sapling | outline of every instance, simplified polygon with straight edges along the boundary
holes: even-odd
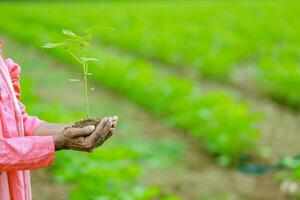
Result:
[[[89,92],[90,90],[94,90],[94,88],[90,88],[88,82],[88,76],[93,75],[89,71],[89,67],[88,62],[96,62],[97,58],[87,57],[87,52],[90,46],[95,33],[95,29],[86,30],[84,35],[80,36],[72,31],[63,29],[62,33],[68,37],[65,41],[57,43],[48,43],[41,47],[50,49],[51,48],[59,48],[63,49],[82,66],[82,81],[79,79],[69,79],[70,81],[75,82],[80,82],[84,89],[85,103],[86,114],[86,118],[80,121],[75,123],[74,127],[83,127],[91,124],[98,125],[101,120],[90,118]]]

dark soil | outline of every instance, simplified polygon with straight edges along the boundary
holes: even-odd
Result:
[[[86,118],[74,123],[75,124],[71,126],[77,128],[81,128],[91,125],[95,125],[93,126],[97,127],[101,120],[102,119],[90,118]]]

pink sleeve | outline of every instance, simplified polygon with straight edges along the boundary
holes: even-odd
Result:
[[[55,150],[53,138],[52,136],[31,136],[29,137],[7,138],[0,138],[0,172],[8,171],[23,170],[30,170],[50,166],[54,159],[54,152]]]
[[[26,113],[24,104],[20,101],[20,91],[19,74],[21,70],[20,66],[17,64],[11,59],[7,59],[6,61],[12,82],[15,92],[16,96],[19,101],[19,105],[22,116],[24,127],[26,137],[27,136],[31,136],[33,135],[35,130],[43,121],[34,116],[31,116]]]

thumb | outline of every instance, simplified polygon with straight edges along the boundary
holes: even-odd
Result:
[[[87,126],[82,128],[70,128],[66,130],[66,134],[69,136],[74,137],[82,137],[82,136],[84,137],[89,135],[95,130],[95,126],[93,125],[89,125],[91,126]]]

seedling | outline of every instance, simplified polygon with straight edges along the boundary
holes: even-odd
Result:
[[[85,102],[86,112],[86,116],[87,120],[90,116],[89,94],[89,91],[94,90],[94,88],[90,88],[88,84],[88,76],[89,76],[93,75],[89,72],[89,67],[88,63],[91,62],[96,62],[98,58],[87,57],[87,52],[91,44],[93,38],[95,34],[95,30],[93,29],[85,31],[85,35],[80,36],[76,34],[72,31],[63,29],[62,33],[68,37],[65,41],[58,43],[48,43],[41,47],[46,48],[62,48],[80,64],[82,68],[82,76],[83,82],[82,84],[84,88]],[[81,80],[77,79],[69,79],[70,81],[75,82],[81,82]],[[79,55],[74,54],[76,51]]]

